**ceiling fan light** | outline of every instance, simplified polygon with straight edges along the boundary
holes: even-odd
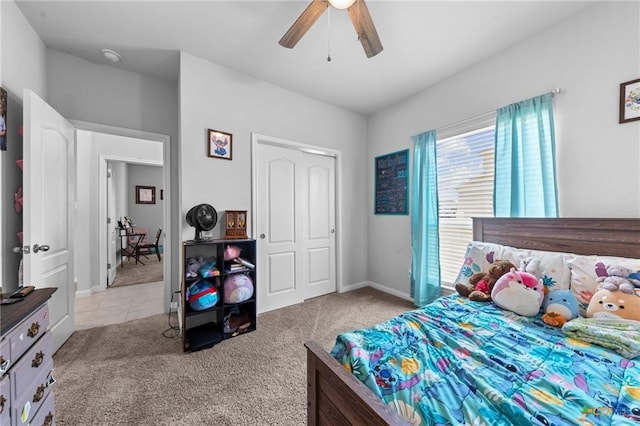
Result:
[[[356,0],[328,0],[329,2],[334,8],[339,9],[346,9],[348,8],[355,3]]]

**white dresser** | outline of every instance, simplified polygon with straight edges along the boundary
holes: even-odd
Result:
[[[17,426],[21,425],[48,426],[55,424],[54,396],[51,391],[53,382],[52,336],[47,332],[49,324],[48,300],[57,289],[53,288],[36,289],[21,301],[10,305],[0,305],[0,425],[8,425]]]

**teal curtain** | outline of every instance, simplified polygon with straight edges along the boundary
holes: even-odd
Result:
[[[436,131],[432,130],[413,137],[413,167],[411,205],[412,254],[411,273],[411,295],[414,299],[415,305],[420,307],[438,298],[441,292],[440,285],[439,240],[439,221],[437,175],[436,136]]]
[[[496,217],[558,217],[558,211],[554,119],[552,105],[552,94],[548,94],[503,107],[497,111],[495,137],[494,213]]]

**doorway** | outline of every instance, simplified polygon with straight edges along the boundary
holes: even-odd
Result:
[[[306,299],[334,292],[338,289],[340,239],[336,224],[339,217],[339,199],[337,195],[340,152],[262,135],[253,134],[252,138],[253,160],[253,203],[254,209],[253,234],[257,239],[258,262],[261,266],[258,270],[258,311],[263,312],[302,302]]]
[[[164,222],[162,205],[164,201],[162,179],[162,164],[140,164],[136,162],[107,161],[107,172],[105,178],[107,182],[106,200],[107,218],[106,222],[107,246],[107,288],[113,288],[163,281],[162,256],[164,249],[162,242],[162,231]],[[149,196],[148,200],[140,200],[136,191],[142,187]]]
[[[151,315],[168,312],[171,295],[170,278],[171,251],[170,236],[170,201],[169,136],[74,121],[78,143],[78,176],[85,176],[85,182],[78,181],[78,192],[77,211],[79,229],[89,229],[76,238],[76,263],[79,267],[76,296],[77,315],[76,321],[81,329],[81,323],[84,315],[92,327],[120,322]],[[116,228],[121,216],[128,215],[127,207],[122,207],[112,219],[108,213],[107,195],[109,184],[106,178],[108,168],[124,171],[129,164],[152,166],[161,169],[161,183],[153,185],[158,194],[155,201],[162,211],[161,218],[162,234],[160,243],[163,247],[161,267],[164,280],[152,286],[146,284],[139,286],[139,292],[146,288],[145,294],[136,297],[135,312],[131,312],[132,306],[126,304],[132,299],[131,290],[114,289],[107,292],[110,274],[119,272],[110,267],[110,247],[117,243],[111,230]],[[118,192],[130,194],[121,198],[135,197],[135,191],[122,186],[118,188]],[[90,157],[85,161],[80,160],[85,153]],[[81,195],[85,190],[89,194],[86,198]],[[154,239],[156,230],[149,231]],[[119,265],[117,258],[114,264]],[[112,224],[107,224],[108,219]]]

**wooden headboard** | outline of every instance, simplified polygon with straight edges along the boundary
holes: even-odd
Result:
[[[556,218],[473,218],[473,239],[479,241],[490,242],[520,248],[571,253],[586,255],[604,255],[634,258],[640,258],[640,219]]]

